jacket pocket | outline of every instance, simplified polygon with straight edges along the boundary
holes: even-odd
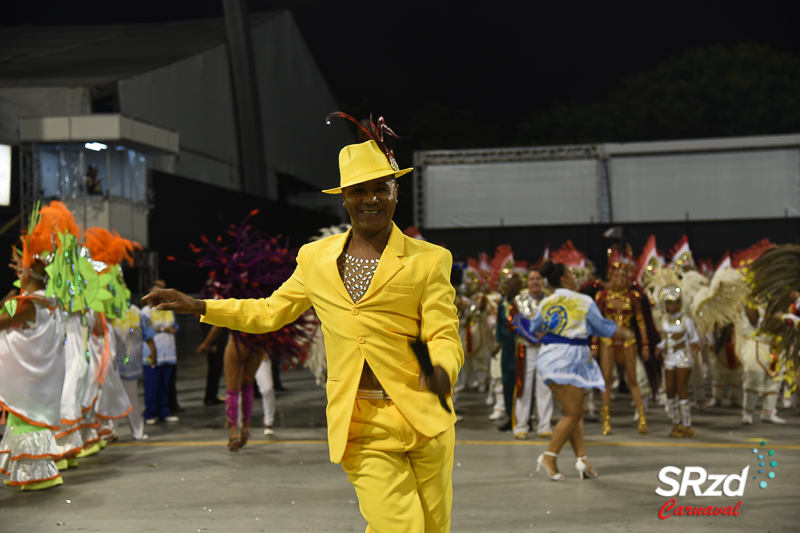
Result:
[[[386,292],[391,293],[405,295],[410,295],[414,293],[415,288],[414,286],[396,285],[387,285]]]

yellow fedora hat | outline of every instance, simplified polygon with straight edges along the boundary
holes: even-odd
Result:
[[[360,144],[348,145],[341,150],[339,155],[340,187],[321,191],[328,194],[338,194],[346,187],[384,177],[399,177],[412,171],[413,168],[400,170],[393,158],[390,161],[374,140],[369,140]]]

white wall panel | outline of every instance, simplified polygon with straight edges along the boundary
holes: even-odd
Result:
[[[434,165],[425,166],[425,227],[434,229],[458,227],[483,227],[586,223],[599,220],[600,176],[599,161],[591,159],[577,160],[545,161],[481,164]]]
[[[684,154],[647,155],[628,157],[612,157],[609,163],[613,217],[615,222],[677,221],[687,219],[702,220],[782,217],[787,213],[791,216],[800,215],[800,150],[794,149],[759,150]]]

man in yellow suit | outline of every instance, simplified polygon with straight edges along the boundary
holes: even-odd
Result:
[[[339,156],[341,187],[322,192],[341,195],[353,223],[350,231],[302,246],[297,257],[297,267],[291,278],[268,298],[257,300],[197,300],[169,288],[146,295],[144,301],[175,312],[201,314],[204,322],[249,333],[265,333],[279,329],[313,306],[322,324],[328,363],[327,394],[328,439],[331,462],[341,463],[359,498],[361,512],[368,523],[367,532],[434,533],[450,531],[455,416],[449,394],[464,359],[458,328],[454,289],[450,282],[452,255],[441,247],[405,236],[392,221],[398,197],[397,178],[413,169],[399,169],[391,153],[373,129],[370,141],[344,147]],[[425,378],[411,345],[417,338],[427,345],[435,372]],[[446,400],[449,411],[439,403]]]

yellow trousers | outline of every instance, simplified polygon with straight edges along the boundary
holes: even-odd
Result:
[[[343,468],[354,487],[358,498],[361,512],[368,524],[366,533],[445,533],[450,531],[450,517],[452,505],[452,478],[455,431],[453,426],[434,438],[426,437],[417,432],[391,401],[358,399],[352,416],[347,445],[342,461]]]

